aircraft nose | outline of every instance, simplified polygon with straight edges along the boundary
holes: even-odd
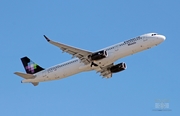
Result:
[[[159,37],[158,38],[162,40],[160,41],[163,41],[167,38],[163,35],[159,35]]]

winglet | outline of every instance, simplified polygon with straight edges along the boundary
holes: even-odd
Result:
[[[43,35],[48,42],[51,40],[47,37],[47,36]]]

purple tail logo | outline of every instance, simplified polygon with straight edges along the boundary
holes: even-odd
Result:
[[[31,61],[31,63],[30,61],[26,67],[25,66],[26,70],[27,70],[32,73],[34,73],[34,71],[37,67],[37,63],[36,65],[35,63]]]

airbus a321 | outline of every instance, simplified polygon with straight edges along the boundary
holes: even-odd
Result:
[[[154,46],[156,46],[165,40],[167,38],[163,35],[162,35],[155,33],[149,33],[121,42],[116,44],[99,50],[94,52],[74,47],[61,43],[50,40],[47,36],[44,35],[45,39],[51,44],[58,47],[64,52],[68,53],[72,55],[73,59],[72,59],[68,61],[51,67],[46,69],[42,68],[42,67],[35,63],[27,57],[20,58],[25,69],[26,73],[19,72],[15,72],[15,74],[23,78],[25,79],[20,82],[25,83],[31,83],[35,86],[36,86],[41,82],[47,81],[56,80],[68,77],[81,72],[94,70],[99,73],[102,77],[107,78],[111,78],[113,73],[121,72],[127,68],[126,63],[122,62],[118,64],[114,64],[115,61],[122,58],[136,53],[150,48]]]

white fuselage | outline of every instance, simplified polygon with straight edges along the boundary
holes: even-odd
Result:
[[[150,32],[149,34],[145,34],[131,39],[126,41],[124,41],[106,48],[100,50],[104,50],[106,51],[108,55],[106,58],[96,61],[93,62],[99,65],[96,68],[95,66],[91,67],[90,64],[86,65],[83,62],[82,63],[80,59],[76,58],[63,63],[57,65],[49,68],[45,70],[39,72],[35,74],[33,74],[37,77],[33,79],[26,79],[22,81],[23,83],[30,82],[40,82],[54,80],[60,79],[76,74],[81,72],[93,70],[102,67],[104,67],[113,63],[117,60],[119,59],[127,56],[150,48],[159,44],[165,40],[165,36],[161,35],[152,35]],[[98,51],[100,51],[99,49]]]

